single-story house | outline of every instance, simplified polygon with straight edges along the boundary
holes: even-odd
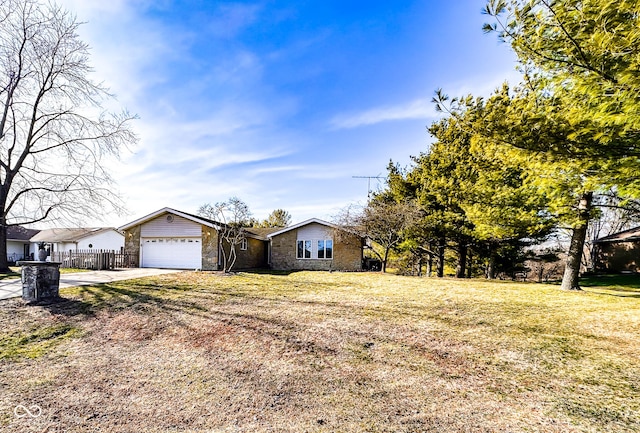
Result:
[[[33,229],[29,229],[19,226],[9,226],[7,229],[7,240],[6,244],[7,248],[7,258],[9,262],[14,262],[20,260],[32,259],[32,253],[34,255],[38,248],[33,247],[30,241],[31,238],[37,234],[40,230]]]
[[[285,228],[246,228],[244,241],[236,248],[237,259],[233,269],[270,268],[281,270],[323,269],[344,270],[361,270],[363,241],[360,237],[347,232],[332,224],[317,219],[313,219]],[[139,267],[151,267],[185,269],[222,270],[222,257],[221,250],[223,242],[219,233],[225,225],[206,218],[169,208],[163,208],[119,228],[125,233],[125,253],[138,258]],[[226,243],[224,251],[229,251]]]
[[[594,243],[597,249],[597,256],[596,270],[611,272],[636,272],[640,271],[640,227],[636,227],[631,229],[619,232],[596,240]]]
[[[100,227],[96,228],[55,228],[42,230],[29,240],[37,251],[39,243],[46,243],[46,249],[50,252],[72,252],[95,250],[105,250],[121,252],[124,248],[124,234],[113,227]]]

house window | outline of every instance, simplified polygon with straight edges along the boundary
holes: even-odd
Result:
[[[248,247],[248,240],[245,238],[243,238],[240,243],[240,249],[244,251],[246,251]]]
[[[333,259],[333,240],[297,240],[297,248],[296,257],[299,259]]]
[[[332,259],[332,240],[318,240],[317,243],[317,258],[322,259]]]
[[[312,258],[312,241],[308,240],[299,240],[297,243],[297,258],[300,259],[307,259]]]

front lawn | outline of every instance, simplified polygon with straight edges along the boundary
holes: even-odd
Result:
[[[17,299],[0,302],[0,430],[10,432],[89,432],[422,432],[640,432],[640,289],[631,287],[618,297],[618,288],[592,287],[581,293],[564,292],[551,285],[502,282],[443,280],[359,273],[302,272],[282,275],[244,273],[230,276],[191,272],[61,291],[67,302],[45,307],[26,307]],[[39,417],[15,415],[17,404],[43,410]]]

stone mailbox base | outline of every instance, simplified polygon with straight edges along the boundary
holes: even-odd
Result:
[[[56,262],[24,261],[20,261],[15,264],[22,267],[22,299],[29,302],[54,301],[59,298],[59,287],[60,273],[59,269],[60,263]]]

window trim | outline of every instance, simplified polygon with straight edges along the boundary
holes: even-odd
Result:
[[[247,238],[242,238],[240,242],[240,250],[245,251],[248,249],[248,242]]]
[[[333,260],[334,256],[333,252],[334,250],[334,244],[333,239],[297,239],[295,248],[296,258],[298,260]],[[329,249],[331,257],[327,257],[327,243],[331,244]],[[320,243],[322,243],[322,253],[323,257],[319,257],[320,249]],[[307,252],[309,253],[309,257],[305,257]],[[309,250],[305,247],[309,244]]]

